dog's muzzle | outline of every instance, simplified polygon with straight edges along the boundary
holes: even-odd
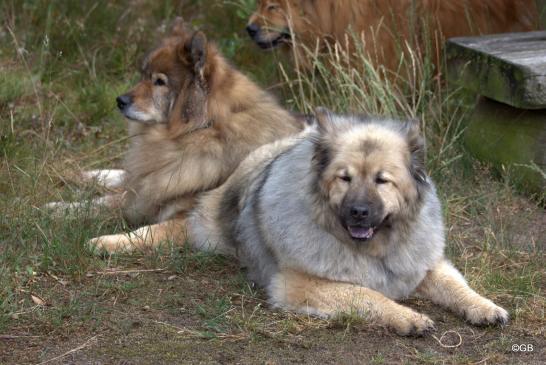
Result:
[[[260,28],[257,24],[253,23],[247,25],[246,30],[251,38],[254,38],[257,34],[259,32]]]
[[[116,102],[119,110],[122,112],[124,112],[126,108],[132,104],[132,98],[130,95],[126,94],[119,96],[116,98]]]
[[[287,43],[291,38],[289,33],[285,31],[279,33],[278,36],[272,39],[264,39],[261,32],[261,27],[254,23],[250,23],[246,28],[246,30],[249,35],[261,49],[269,49],[274,48],[278,46],[283,43]]]
[[[381,208],[375,207],[368,204],[353,204],[347,210],[344,219],[345,226],[352,239],[360,241],[366,241],[372,239],[376,232],[382,225],[384,221],[382,218],[383,213]]]

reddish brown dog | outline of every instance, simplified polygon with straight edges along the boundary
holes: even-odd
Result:
[[[372,60],[392,70],[396,69],[402,53],[406,51],[408,44],[415,51],[423,52],[429,44],[436,61],[438,52],[445,38],[467,35],[493,33],[525,31],[538,28],[538,15],[535,0],[351,0],[259,0],[257,8],[249,19],[247,30],[252,39],[262,48],[266,49],[284,45],[292,46],[296,57],[302,65],[310,67],[311,63],[303,47],[313,51],[323,52],[337,43],[353,52],[353,38],[347,35],[350,31],[361,38],[366,51]]]

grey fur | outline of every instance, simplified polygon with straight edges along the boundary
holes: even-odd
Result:
[[[427,176],[427,187],[421,191],[418,211],[412,222],[396,222],[388,233],[388,238],[376,237],[385,240],[388,253],[382,257],[373,257],[367,254],[366,243],[359,245],[342,242],[325,227],[315,221],[317,172],[312,160],[321,137],[320,132],[316,129],[300,137],[286,140],[283,147],[257,162],[243,164],[223,187],[203,197],[200,206],[190,219],[189,227],[197,247],[209,246],[224,252],[235,252],[242,264],[248,268],[249,278],[267,289],[272,278],[281,265],[335,281],[355,283],[378,291],[393,299],[405,298],[412,293],[430,268],[443,257],[444,237],[441,209],[434,186]],[[403,124],[397,121],[360,118],[348,116],[332,116],[332,125],[328,128],[358,129],[367,124],[375,124],[399,133],[404,131]],[[201,211],[207,207],[207,200],[218,199],[218,194],[222,194],[221,213],[205,220]],[[274,143],[257,151],[258,156],[264,150],[276,148]],[[210,229],[212,224],[219,225],[219,230]]]
[[[424,171],[424,143],[416,123],[349,115],[341,116],[322,110],[313,128],[308,128],[298,135],[260,147],[248,156],[222,186],[203,195],[187,222],[189,241],[196,249],[216,251],[237,256],[243,266],[247,267],[249,278],[266,289],[271,306],[319,316],[330,316],[340,312],[355,312],[390,327],[402,335],[421,335],[434,328],[431,319],[393,301],[416,294],[454,311],[474,324],[507,324],[508,312],[470,289],[463,277],[444,257],[444,232],[441,207],[434,185]]]

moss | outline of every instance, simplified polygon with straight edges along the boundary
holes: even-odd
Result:
[[[540,22],[540,29],[544,30],[545,28],[546,30],[546,0],[536,0],[539,14]]]
[[[538,111],[524,111],[483,98],[477,105],[465,134],[465,143],[470,152],[481,160],[491,162],[500,170],[510,170],[514,182],[525,191],[533,193],[543,193],[545,186],[545,181],[539,172],[528,167],[534,164],[545,169],[544,149],[546,145],[546,110]]]

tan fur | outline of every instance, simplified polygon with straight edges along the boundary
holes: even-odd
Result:
[[[506,315],[506,311],[496,305],[490,300],[483,297],[470,288],[460,274],[450,265],[445,261],[441,261],[434,269],[430,271],[417,289],[417,293],[422,296],[429,299],[433,302],[451,310],[456,313],[464,317],[470,322],[474,324],[494,323],[496,321]]]
[[[188,31],[179,19],[175,24],[171,35],[163,39],[159,47],[150,53],[144,63],[141,80],[130,92],[118,98],[118,105],[128,119],[129,125],[130,144],[124,166],[125,170],[123,192],[112,198],[105,200],[103,205],[111,207],[108,203],[112,201],[121,206],[124,215],[129,222],[135,225],[154,223],[161,224],[144,227],[129,234],[112,235],[95,238],[88,243],[93,247],[111,252],[158,245],[161,240],[178,238],[177,243],[184,239],[168,233],[172,225],[161,223],[172,218],[181,219],[193,206],[199,194],[217,187],[224,182],[246,156],[259,146],[298,132],[304,124],[279,105],[274,98],[229,64],[219,53],[215,45],[207,41],[203,33]],[[120,105],[120,98],[131,101]]]
[[[256,12],[249,18],[249,25],[254,24],[260,28],[254,39],[258,41],[270,42],[284,33],[291,33],[293,40],[286,44],[300,44],[313,51],[317,49],[323,51],[337,43],[352,52],[353,48],[351,37],[347,37],[348,29],[360,36],[372,60],[392,70],[396,70],[401,52],[405,47],[406,41],[414,49],[419,48],[423,53],[428,43],[432,46],[432,56],[436,58],[444,39],[457,36],[534,30],[538,25],[538,14],[534,0],[416,0],[260,0]],[[294,48],[296,59],[308,68],[310,63],[301,47]]]
[[[427,316],[397,303],[378,292],[368,288],[348,283],[335,282],[315,277],[292,270],[286,269],[275,276],[270,288],[270,295],[280,302],[286,303],[286,307],[297,312],[333,316],[343,313],[353,313],[364,317],[371,322],[375,322],[393,329],[400,335],[418,335],[433,329],[433,321]]]
[[[411,163],[411,148],[406,140],[398,133],[379,130],[375,125],[358,131],[351,130],[346,132],[333,133],[325,142],[332,146],[333,159],[322,174],[319,184],[332,210],[338,212],[342,210],[342,203],[346,200],[358,200],[367,195],[366,199],[384,206],[384,216],[393,215],[409,218],[415,212],[409,208],[414,206],[418,196],[417,189],[412,176],[409,171]],[[375,256],[383,256],[390,246],[380,239],[368,243],[368,254]],[[315,212],[317,221],[328,227],[332,219],[329,210],[317,209]],[[332,227],[332,231],[341,239],[347,234]],[[416,134],[419,127],[415,122]],[[378,184],[377,179],[382,179],[382,183]],[[350,177],[350,182],[343,180]],[[364,145],[362,141],[368,141]]]
[[[109,253],[122,252],[130,252],[136,250],[145,252],[157,248],[161,242],[168,242],[183,243],[186,239],[186,227],[184,218],[178,217],[164,222],[151,225],[144,226],[126,234],[118,234],[106,235],[94,238],[88,242],[88,246],[94,250],[104,251]]]
[[[191,36],[178,30],[174,38],[167,38],[161,47],[151,53],[147,61],[150,68],[159,70],[164,74],[176,73],[181,78],[178,82],[183,88],[168,118],[168,123],[148,125],[140,123],[131,123],[130,133],[132,140],[125,165],[128,172],[127,189],[130,193],[127,198],[126,213],[131,221],[155,221],[160,214],[160,210],[166,202],[180,206],[182,211],[186,211],[193,206],[196,193],[209,190],[220,185],[247,154],[257,147],[281,137],[297,132],[297,124],[293,117],[276,103],[272,97],[227,63],[212,44],[207,45],[207,62],[204,68],[209,81],[207,98],[185,106],[189,111],[183,112],[185,98],[194,91],[186,86],[192,74],[180,64],[173,63],[172,54],[180,51],[181,44]],[[149,105],[145,99],[152,93],[141,91],[150,87],[149,80],[143,80],[133,91],[135,104]],[[201,119],[192,119],[192,113],[200,115],[199,108],[206,108]],[[211,123],[210,127],[204,129],[202,123]],[[189,120],[182,120],[184,115],[189,115]]]
[[[402,206],[401,202],[406,198],[410,201],[415,201],[417,193],[407,169],[410,158],[406,142],[398,135],[394,133],[386,137],[384,132],[380,135],[375,135],[373,129],[361,132],[366,134],[370,140],[378,143],[368,147],[365,159],[361,157],[364,151],[361,145],[362,136],[352,133],[342,134],[336,137],[337,141],[332,142],[340,147],[335,155],[335,159],[324,173],[322,183],[328,191],[331,207],[337,210],[341,202],[347,194],[358,193],[358,189],[376,193],[386,207],[386,212],[399,214]],[[375,181],[379,174],[386,184],[377,185]],[[351,185],[343,180],[342,176],[350,176],[352,180]]]
[[[433,328],[433,323],[428,317],[398,303],[373,290],[348,283],[333,282],[291,270],[285,269],[274,278],[270,293],[279,302],[287,303],[288,307],[297,312],[326,314],[330,316],[342,313],[353,313],[363,316],[367,319],[392,328],[400,335],[420,334]],[[441,261],[434,269],[430,271],[417,289],[417,294],[464,317],[471,323],[476,325],[492,323],[507,315],[505,310],[497,306],[491,301],[479,295],[468,286],[460,274],[449,264],[445,261]]]

